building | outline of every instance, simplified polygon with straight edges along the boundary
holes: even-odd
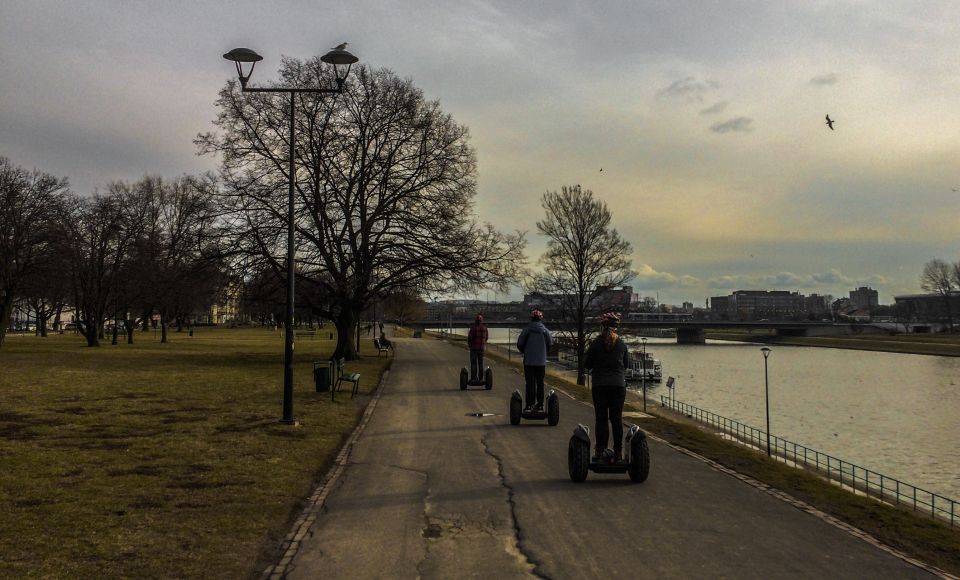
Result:
[[[761,318],[781,318],[797,316],[806,313],[805,297],[797,292],[783,291],[760,291],[738,290],[727,296],[712,297],[710,301],[711,315],[715,318],[730,320],[751,320]]]
[[[879,304],[877,291],[868,287],[861,287],[857,289],[849,292],[849,297],[851,302],[857,310],[869,310],[878,306]]]
[[[919,294],[898,296],[894,296],[896,317],[902,321],[921,322],[940,322],[950,324],[960,316],[960,291],[952,291],[946,297],[939,294]]]

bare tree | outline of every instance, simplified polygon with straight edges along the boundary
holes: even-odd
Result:
[[[468,288],[490,283],[504,286],[518,276],[523,264],[523,234],[505,235],[473,218],[476,163],[465,126],[456,124],[435,101],[427,101],[410,80],[401,79],[389,70],[359,67],[336,99],[301,94],[295,111],[297,180],[295,184],[296,272],[298,285],[315,287],[313,310],[336,324],[339,341],[334,356],[356,357],[354,334],[361,312],[374,298],[404,288]],[[217,125],[222,134],[201,134],[196,141],[202,153],[222,153],[223,190],[220,199],[231,235],[231,247],[249,263],[260,261],[258,269],[269,270],[285,280],[289,115],[287,97],[267,93],[243,94],[232,81],[220,93]],[[280,75],[285,86],[333,86],[332,72],[316,58],[305,61],[284,59]]]
[[[586,318],[591,313],[591,305],[604,289],[622,285],[634,276],[631,266],[631,246],[612,226],[612,215],[604,202],[593,197],[593,192],[577,186],[563,186],[560,192],[547,192],[541,199],[546,218],[536,223],[539,233],[547,237],[547,250],[541,257],[542,272],[535,275],[530,284],[532,289],[551,299],[563,316],[575,323],[569,341],[578,358],[577,384],[585,384],[583,360],[587,338]]]
[[[395,292],[384,298],[383,311],[386,318],[391,318],[399,321],[401,325],[406,321],[421,319],[426,315],[426,304],[419,294],[412,290],[403,289]]]
[[[14,303],[20,299],[30,276],[37,273],[45,259],[50,257],[49,250],[57,224],[55,217],[67,193],[67,181],[36,170],[30,171],[15,165],[8,158],[0,157],[0,346],[2,346]]]
[[[951,295],[954,289],[954,282],[951,270],[951,266],[941,259],[933,259],[925,264],[921,275],[920,282],[921,288],[925,291],[938,294],[943,298],[948,322],[948,326],[951,332],[953,331],[953,322],[951,306]]]

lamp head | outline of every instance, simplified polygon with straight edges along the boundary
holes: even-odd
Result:
[[[767,347],[763,347],[760,349],[765,359],[770,355],[771,349]]]
[[[251,49],[245,48],[235,48],[223,55],[224,59],[232,61],[235,63],[239,78],[242,87],[245,87],[251,75],[256,62],[262,60],[262,56]],[[250,69],[245,75],[242,68],[244,63],[250,63]]]
[[[321,57],[321,61],[334,66],[338,87],[342,88],[351,68],[352,64],[360,60],[355,56],[344,48],[336,47]]]

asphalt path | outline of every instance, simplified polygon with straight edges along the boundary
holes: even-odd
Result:
[[[651,467],[649,480],[634,485],[625,474],[590,474],[585,483],[570,482],[566,464],[568,439],[577,422],[593,427],[593,408],[561,395],[561,424],[550,428],[545,421],[509,425],[509,395],[522,385],[522,377],[508,367],[494,363],[494,389],[458,389],[459,368],[468,363],[467,351],[434,339],[397,339],[395,360],[380,401],[318,517],[288,571],[288,578],[509,578],[531,576],[555,578],[635,577],[640,578],[929,578],[935,576],[793,505],[661,443],[650,441]],[[469,414],[488,411],[497,415],[479,418]]]

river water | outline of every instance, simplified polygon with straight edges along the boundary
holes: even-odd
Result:
[[[807,347],[774,346],[768,360],[771,428],[770,433],[955,500],[960,500],[960,358]],[[759,345],[710,340],[707,345],[677,345],[674,339],[650,338],[646,350],[662,362],[664,384],[667,376],[675,376],[675,399],[764,430],[764,361]],[[517,330],[491,328],[491,342],[505,344],[516,339]],[[656,400],[667,391],[665,385],[648,385],[648,396]]]

